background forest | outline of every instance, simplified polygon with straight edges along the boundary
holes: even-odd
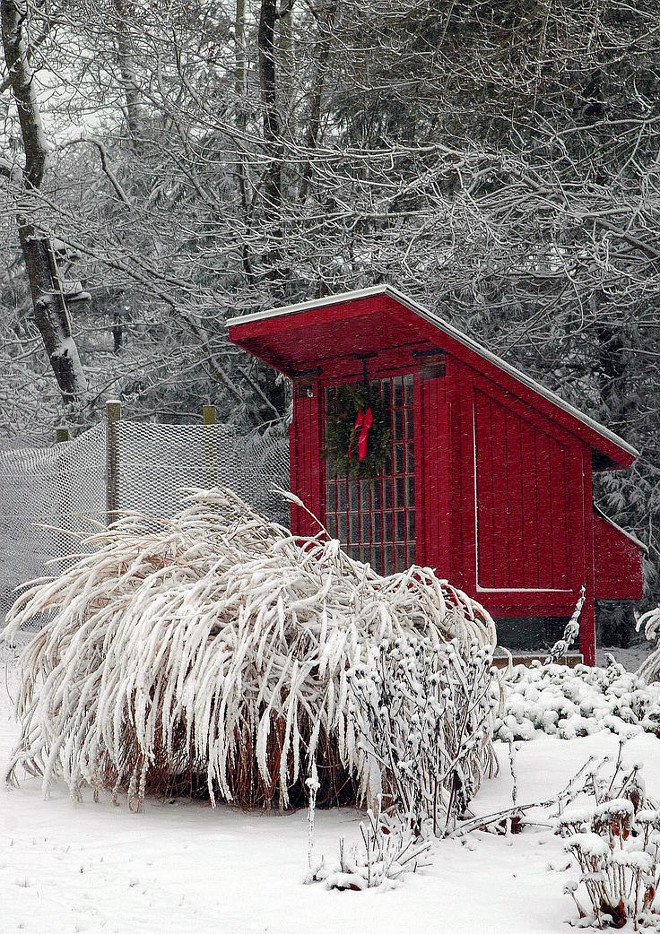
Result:
[[[597,498],[607,513],[649,544],[648,599],[657,599],[660,507],[660,435],[658,431],[660,336],[660,20],[655,0],[145,0],[0,0],[4,60],[0,77],[0,211],[2,339],[0,346],[0,447],[51,442],[53,426],[64,419],[77,430],[96,422],[106,397],[123,398],[132,417],[169,421],[197,419],[201,402],[215,403],[221,419],[253,427],[282,424],[288,404],[287,387],[226,341],[228,316],[384,282],[393,283],[635,444],[643,454],[632,472],[607,475]]]

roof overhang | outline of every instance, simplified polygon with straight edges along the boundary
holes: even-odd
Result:
[[[402,326],[402,305],[389,288],[377,287],[314,302],[309,302],[244,316],[229,321],[229,336],[232,341],[290,377],[330,361],[363,354],[377,354],[400,347],[402,342],[419,343],[423,338]]]
[[[508,374],[519,388],[521,398],[552,415],[548,407],[563,415],[562,422],[591,446],[598,456],[595,466],[599,468],[627,468],[638,456],[637,450],[611,431],[563,400],[557,395],[391,285],[373,287],[233,318],[229,322],[230,340],[289,377],[309,373],[330,360],[350,356],[356,357],[435,340],[449,352],[456,352],[465,358],[465,351],[479,358],[483,370],[496,377],[495,370]]]

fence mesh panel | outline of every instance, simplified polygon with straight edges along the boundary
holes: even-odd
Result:
[[[159,517],[172,515],[182,507],[185,487],[229,486],[258,511],[283,524],[288,524],[288,506],[281,496],[273,492],[273,486],[289,488],[289,461],[287,440],[283,437],[262,437],[254,433],[246,435],[231,426],[221,425],[169,425],[147,424],[125,421],[118,423],[119,477],[119,507]]]
[[[107,445],[106,426],[102,423],[69,442],[63,442],[46,449],[0,452],[0,622],[17,595],[15,589],[28,580],[63,569],[81,547],[79,541],[57,530],[90,533],[94,523],[106,523]],[[289,460],[287,439],[280,435],[246,434],[226,425],[162,425],[120,421],[117,426],[118,508],[161,518],[175,514],[183,505],[183,488],[228,485],[260,512],[288,526],[288,504],[272,490],[274,486],[289,488]]]
[[[0,453],[0,620],[14,599],[16,587],[33,578],[54,573],[65,566],[68,556],[79,548],[74,539],[56,530],[67,529],[74,532],[90,531],[89,519],[99,522],[104,521],[105,501],[105,428],[99,425],[73,440],[42,450],[27,449]],[[54,565],[47,564],[54,559],[58,559]]]

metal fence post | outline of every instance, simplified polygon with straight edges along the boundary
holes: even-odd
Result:
[[[217,434],[215,430],[216,422],[216,405],[203,405],[203,424],[207,429],[204,433],[204,452],[206,484],[209,488],[217,486],[217,461],[218,457]]]
[[[119,485],[120,460],[119,455],[119,424],[121,416],[121,403],[115,400],[106,402],[106,512],[107,516],[106,521],[107,525],[111,525],[116,518],[120,506]]]
[[[52,556],[58,560],[58,569],[61,573],[64,569],[64,559],[67,553],[71,553],[71,540],[67,533],[71,527],[71,514],[72,510],[70,492],[71,494],[70,478],[59,454],[56,458],[56,470],[55,489],[57,522],[59,529],[55,534],[55,540],[54,545],[56,553]],[[64,426],[57,426],[55,432],[56,446],[70,441],[69,429]]]

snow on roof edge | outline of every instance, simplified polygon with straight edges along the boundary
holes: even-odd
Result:
[[[607,515],[598,505],[594,503],[593,508],[594,513],[618,531],[627,538],[629,539],[645,553],[648,553],[649,547],[632,533],[626,530]]]
[[[388,295],[417,315],[437,327],[466,347],[508,374],[528,388],[545,398],[588,427],[605,439],[616,445],[634,457],[639,457],[639,451],[615,433],[576,408],[539,382],[507,362],[449,323],[391,285],[387,284],[374,286],[282,307],[233,317],[228,320],[228,326],[245,324],[355,300],[381,294]]]

